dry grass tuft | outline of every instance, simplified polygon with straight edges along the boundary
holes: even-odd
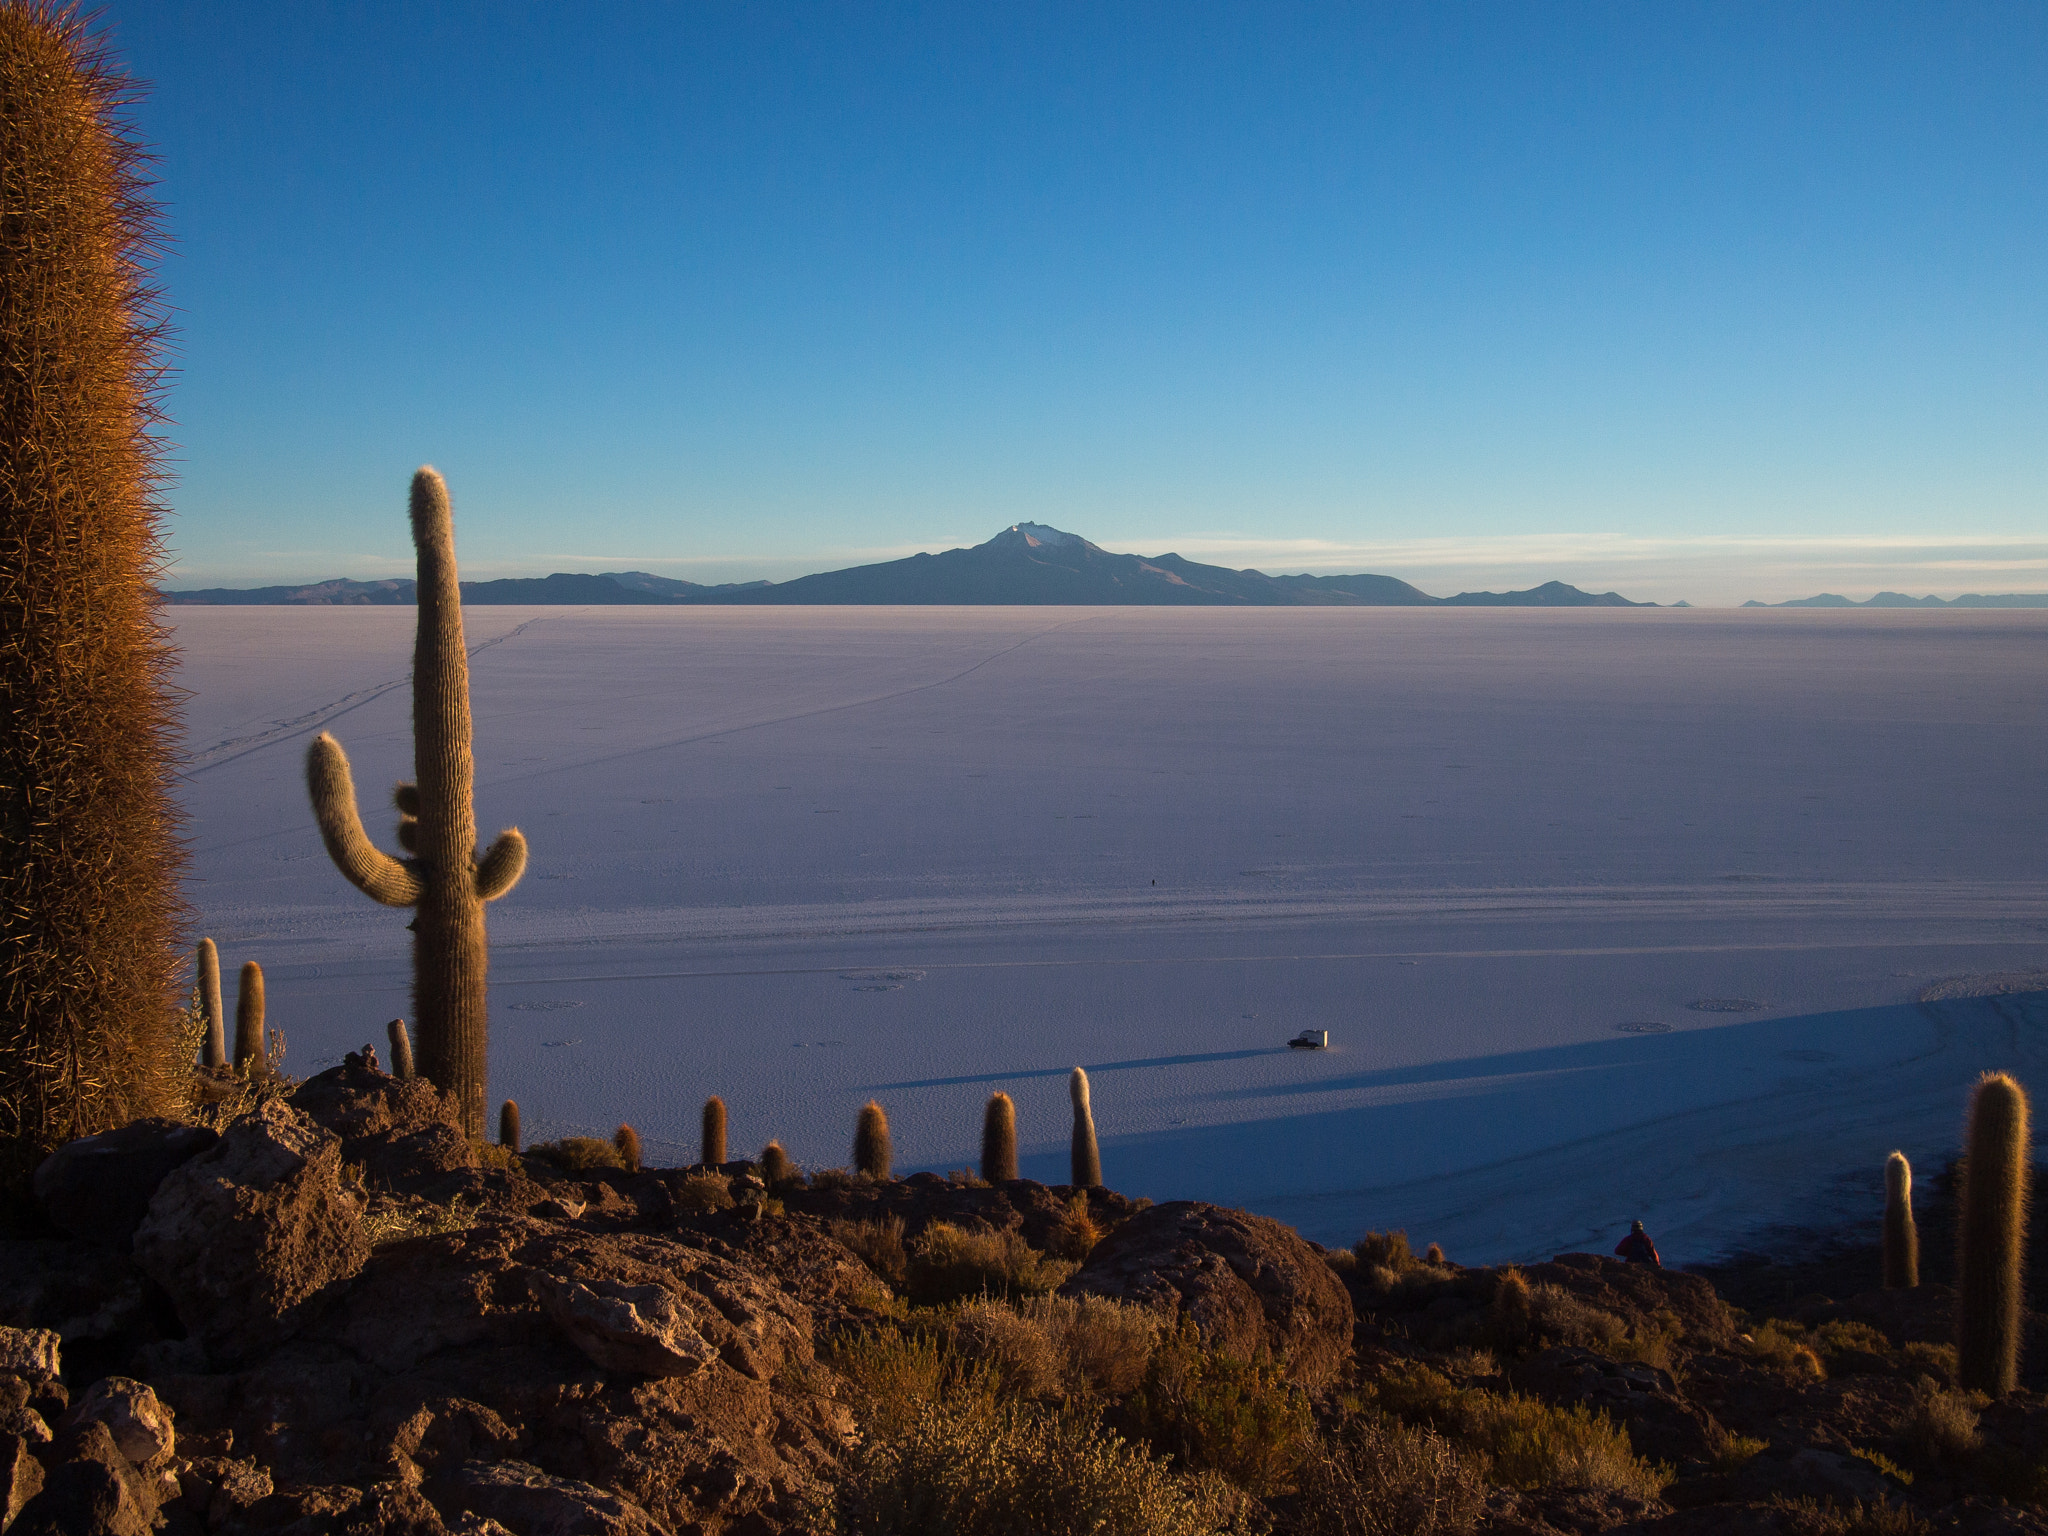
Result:
[[[1474,1530],[1485,1505],[1486,1491],[1481,1464],[1430,1429],[1404,1425],[1395,1419],[1376,1415],[1359,1418],[1325,1441],[1305,1463],[1301,1472],[1302,1511],[1301,1536],[1462,1536]]]
[[[905,1223],[901,1217],[891,1214],[875,1219],[855,1221],[835,1220],[828,1225],[828,1234],[861,1259],[872,1270],[892,1287],[901,1288],[909,1275],[909,1255],[905,1240]]]
[[[624,1165],[618,1149],[612,1142],[592,1137],[567,1137],[555,1141],[536,1144],[527,1154],[565,1172],[580,1173],[601,1169],[623,1169]]]
[[[928,1305],[982,1296],[1007,1297],[1045,1295],[1057,1288],[1078,1267],[1073,1262],[1052,1259],[1029,1246],[1015,1229],[963,1228],[945,1221],[931,1222],[912,1244],[905,1286],[913,1300]]]
[[[731,1209],[735,1203],[730,1193],[730,1181],[726,1175],[718,1173],[692,1173],[671,1185],[671,1197],[676,1209],[687,1212],[705,1212]]]
[[[1085,1193],[1077,1193],[1072,1196],[1050,1236],[1048,1251],[1060,1258],[1082,1263],[1104,1235],[1100,1226],[1093,1220]]]
[[[1922,1464],[1962,1463],[1977,1455],[1983,1444],[1978,1427],[1980,1409],[1986,1400],[1982,1396],[1940,1389],[1923,1379],[1916,1383],[1914,1396],[1897,1430],[1912,1457]]]

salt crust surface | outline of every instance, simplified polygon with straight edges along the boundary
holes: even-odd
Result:
[[[1067,1068],[1089,1066],[1109,1180],[1127,1193],[1249,1204],[1331,1244],[1393,1226],[1471,1263],[1609,1246],[1640,1215],[1671,1260],[1721,1253],[1772,1224],[1871,1216],[1891,1147],[1924,1161],[1954,1147],[1967,1084],[1991,1066],[2038,1078],[2048,994],[1987,983],[1998,995],[1917,1001],[1934,984],[2048,966],[2046,613],[1003,609],[473,609],[469,613],[481,831],[520,824],[534,851],[523,885],[493,908],[493,1097],[517,1096],[533,1137],[637,1125],[653,1156],[687,1160],[702,1097],[726,1098],[736,1150],[778,1137],[804,1165],[843,1163],[857,1106],[872,1095],[890,1108],[900,1170],[967,1166],[991,1089],[1017,1098],[1026,1176],[1064,1179]],[[261,959],[294,1072],[318,1070],[407,1012],[407,914],[371,904],[330,868],[306,807],[300,763],[312,732],[331,728],[349,748],[373,833],[395,848],[381,787],[410,776],[410,609],[170,609],[185,659],[194,903],[227,968]],[[1330,1030],[1328,1053],[1289,1052],[1281,1042],[1303,1026]]]

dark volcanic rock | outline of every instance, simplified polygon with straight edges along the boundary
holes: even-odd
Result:
[[[1696,1275],[1589,1254],[1562,1254],[1550,1263],[1525,1266],[1523,1272],[1531,1284],[1547,1284],[1566,1291],[1581,1301],[1619,1317],[1632,1328],[1655,1328],[1659,1311],[1675,1316],[1688,1346],[1725,1349],[1734,1344],[1738,1333],[1733,1315],[1708,1282]]]
[[[1710,1459],[1718,1426],[1707,1412],[1684,1398],[1670,1373],[1643,1363],[1615,1361],[1582,1348],[1551,1348],[1510,1368],[1509,1378],[1517,1390],[1563,1405],[1583,1404],[1606,1414],[1627,1430],[1636,1454],[1671,1463]]]
[[[212,1147],[220,1139],[213,1130],[152,1117],[100,1134],[76,1139],[55,1150],[35,1169],[33,1191],[53,1224],[71,1236],[126,1252],[158,1186],[171,1171]]]
[[[1061,1295],[1096,1295],[1145,1305],[1194,1322],[1211,1348],[1249,1360],[1269,1355],[1285,1362],[1291,1377],[1314,1390],[1334,1377],[1350,1350],[1354,1311],[1348,1293],[1321,1256],[1292,1230],[1270,1219],[1196,1202],[1174,1202],[1140,1212],[1095,1247],[1084,1266],[1061,1287]]]
[[[354,1275],[367,1254],[358,1197],[341,1185],[340,1139],[275,1099],[234,1123],[216,1147],[176,1169],[161,1185],[134,1240],[135,1261],[173,1298],[180,1319],[214,1359],[250,1358],[296,1333],[330,1288]]]
[[[369,1188],[400,1193],[438,1193],[459,1191],[465,1181],[459,1177],[479,1168],[478,1154],[463,1132],[453,1104],[424,1078],[399,1079],[385,1074],[353,1052],[341,1064],[308,1080],[290,1097],[292,1106],[341,1139],[343,1161],[361,1168]]]
[[[530,1464],[513,1461],[494,1463],[469,1462],[461,1467],[445,1488],[433,1490],[444,1513],[468,1512],[496,1519],[516,1531],[545,1531],[551,1536],[671,1536],[668,1530],[637,1504],[610,1491],[579,1481],[552,1477]]]
[[[42,1491],[26,1503],[8,1536],[148,1536],[160,1505],[150,1482],[123,1456],[105,1424],[90,1421],[59,1437],[46,1459],[47,1473]]]

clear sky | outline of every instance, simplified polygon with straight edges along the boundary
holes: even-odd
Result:
[[[338,0],[114,0],[104,14],[133,73],[154,83],[137,122],[157,148],[174,252],[162,273],[177,314],[175,585],[407,572],[404,486],[421,461],[450,477],[466,575],[637,568],[698,580],[773,577],[979,541],[1026,518],[1076,531],[1107,547],[1281,570],[1386,570],[1439,592],[1557,578],[1646,598],[1725,602],[1816,592],[2048,590],[2048,7],[2032,4],[1071,3],[348,4]]]

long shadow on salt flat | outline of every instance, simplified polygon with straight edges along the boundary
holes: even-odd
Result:
[[[1216,1102],[1441,1085],[1449,1097],[1458,1083],[1609,1071],[1683,1072],[1703,1067],[1724,1068],[1732,1056],[1755,1069],[1769,1068],[1782,1073],[1828,1069],[1851,1072],[1896,1061],[1893,1049],[1872,1050],[1873,1041],[1889,1039],[1927,1019],[1918,1003],[1801,1016],[1781,1017],[1659,1035],[1629,1035],[1563,1046],[1543,1047],[1331,1076],[1310,1076],[1293,1083],[1222,1088],[1204,1096]]]
[[[1927,1004],[1906,1004],[1745,1023],[1664,1036],[1515,1052],[1265,1089],[1283,1102],[1306,1092],[1370,1094],[1368,1102],[1213,1125],[1118,1136],[1113,1090],[1096,1095],[1106,1177],[1130,1195],[1205,1199],[1270,1212],[1322,1241],[1349,1241],[1367,1227],[1405,1225],[1472,1258],[1540,1256],[1589,1241],[1617,1220],[1644,1215],[1698,1256],[1769,1220],[1829,1221],[1827,1202],[1847,1171],[1877,1172],[1893,1146],[1920,1160],[1954,1148],[1969,1086],[1983,1070],[2001,1068],[2038,1079],[2048,1070],[2048,992]],[[1063,1160],[1049,1152],[1024,1159],[1028,1176],[1056,1176]],[[1246,1090],[1224,1090],[1232,1101],[1256,1096]]]
[[[1181,1055],[1094,1063],[1079,1063],[1088,1073],[1094,1074],[1226,1061],[1291,1054],[1285,1046],[1235,1051]],[[896,1081],[863,1085],[860,1090],[866,1092],[1007,1082],[1019,1080],[1067,1076],[1072,1067],[1000,1072],[963,1076]]]

